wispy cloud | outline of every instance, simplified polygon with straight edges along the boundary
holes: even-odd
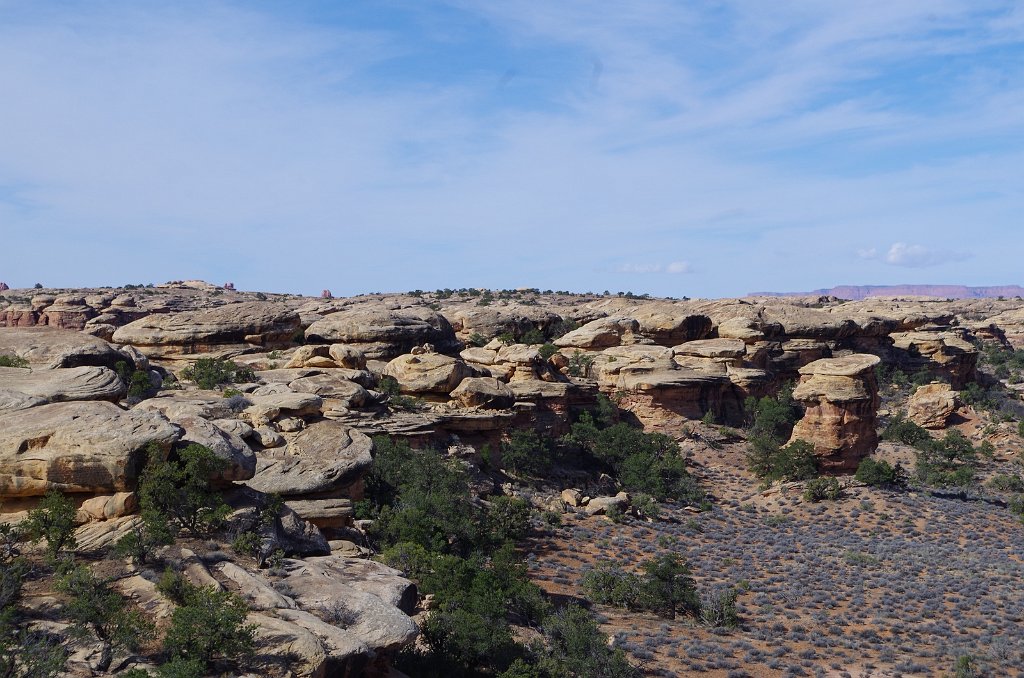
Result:
[[[667,264],[657,263],[625,263],[618,266],[615,270],[620,273],[643,274],[661,273],[674,274],[685,274],[691,272],[691,266],[689,262],[685,261],[674,261]]]
[[[240,287],[346,292],[459,286],[601,288],[608,273],[687,273],[691,266],[664,253],[701,252],[700,269],[729,274],[688,278],[696,295],[736,294],[771,283],[783,289],[811,289],[839,282],[890,283],[900,267],[962,262],[963,283],[999,283],[1016,274],[1021,241],[1019,167],[1024,166],[1024,13],[1002,0],[841,3],[641,0],[610,5],[598,13],[586,0],[486,2],[482,0],[379,5],[355,0],[333,13],[316,4],[260,5],[260,11],[229,3],[150,4],[117,1],[85,4],[0,3],[0,227],[12,251],[30,251],[45,230],[51,270],[40,272],[36,257],[5,260],[7,282],[73,284],[203,277],[234,280]],[[495,265],[495,252],[510,242],[544,244],[515,266]],[[969,227],[974,258],[912,243],[944,242]],[[674,294],[668,275],[647,275],[648,292]],[[863,244],[896,242],[904,248],[863,250]],[[594,270],[592,262],[633,262]]]
[[[898,242],[892,244],[885,256],[886,263],[896,266],[919,268],[935,266],[954,261],[962,261],[970,258],[970,254],[942,249],[934,249],[921,245]]]

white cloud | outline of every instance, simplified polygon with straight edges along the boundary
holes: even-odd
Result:
[[[621,273],[646,274],[653,273],[660,273],[662,270],[662,265],[657,263],[647,263],[643,264],[633,263],[626,263],[617,267],[617,271]]]
[[[657,263],[640,263],[630,262],[619,265],[615,270],[620,273],[639,274],[653,274],[657,273],[676,274],[685,274],[691,272],[691,266],[689,262],[685,261],[674,261],[667,264]]]
[[[961,261],[969,258],[970,254],[945,250],[932,249],[921,245],[897,242],[892,244],[885,257],[885,262],[891,265],[915,268],[928,267],[954,261]]]
[[[872,260],[877,258],[878,252],[876,248],[872,247],[870,248],[858,249],[856,253],[858,258],[866,260]]]

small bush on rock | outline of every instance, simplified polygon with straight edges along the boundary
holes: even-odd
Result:
[[[252,367],[238,365],[232,361],[218,358],[201,358],[182,371],[182,378],[195,383],[202,389],[214,389],[224,384],[251,382],[257,380]]]
[[[30,363],[25,359],[15,355],[4,354],[0,354],[0,367],[26,368],[30,368]]]

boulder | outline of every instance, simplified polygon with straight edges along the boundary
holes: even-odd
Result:
[[[198,444],[207,447],[220,459],[226,463],[224,469],[217,473],[215,480],[226,481],[240,481],[252,478],[256,469],[256,457],[243,438],[218,426],[212,422],[197,416],[181,416],[170,420],[183,429],[181,442]]]
[[[663,346],[673,346],[686,342],[705,338],[710,335],[713,325],[711,318],[702,314],[689,314],[679,309],[663,305],[650,305],[641,307],[632,314],[638,323],[640,334]]]
[[[959,405],[958,395],[949,384],[942,383],[935,383],[919,386],[913,393],[908,404],[908,418],[915,423],[927,429],[941,429],[945,427],[950,416],[955,412]]]
[[[134,492],[121,492],[108,496],[99,496],[88,499],[79,507],[79,516],[83,517],[83,523],[92,520],[107,520],[127,516],[136,512],[138,508],[138,498]]]
[[[611,509],[616,509],[620,511],[625,511],[629,505],[629,496],[624,492],[620,492],[614,496],[602,496],[591,498],[587,503],[584,509],[587,514],[591,516],[598,515],[604,515]]]
[[[125,361],[125,356],[109,343],[99,338],[83,333],[45,327],[0,327],[0,355],[15,355],[25,359],[34,366],[54,368],[68,368],[84,366],[99,366],[116,369],[118,362]]]
[[[553,341],[554,345],[563,348],[596,349],[619,345],[625,343],[633,343],[636,336],[639,332],[639,323],[632,318],[620,317],[605,317],[590,322],[575,330],[570,331],[561,337]]]
[[[470,377],[463,380],[451,393],[451,398],[457,402],[460,406],[469,408],[478,407],[497,409],[503,409],[511,407],[515,400],[515,395],[509,386],[494,377]]]
[[[738,366],[746,354],[746,345],[742,340],[734,339],[719,338],[692,341],[673,347],[674,356],[685,356],[725,360],[732,362]]]
[[[346,630],[375,652],[398,650],[412,643],[418,635],[418,628],[413,621],[399,606],[414,603],[416,596],[415,587],[397,571],[370,560],[356,560],[332,556],[323,558],[310,558],[303,560],[285,560],[286,575],[283,579],[300,609],[322,618],[344,618]]]
[[[33,408],[31,417],[19,412],[0,413],[0,498],[41,495],[52,489],[70,493],[108,494],[133,489],[144,460],[146,447],[154,443],[165,455],[178,437],[178,430],[160,415],[138,410],[123,411],[112,403],[98,401],[54,403]]]
[[[339,367],[350,369],[363,370],[366,366],[366,356],[361,350],[354,346],[343,344],[332,344],[329,348],[329,355]]]
[[[323,345],[305,345],[299,347],[284,366],[284,369],[311,368],[332,368],[337,366],[330,354],[330,347]]]
[[[352,408],[363,407],[368,401],[370,397],[366,389],[362,386],[349,380],[342,375],[333,370],[323,374],[301,378],[289,383],[288,387],[293,391],[301,393],[310,393],[326,399],[342,400],[345,407]]]
[[[448,394],[455,389],[462,380],[472,375],[472,370],[462,360],[435,353],[426,353],[419,355],[405,355],[395,358],[386,365],[382,374],[394,378],[397,382],[402,393],[427,393]]]
[[[331,314],[311,324],[305,334],[307,343],[354,344],[370,359],[389,359],[411,351],[413,347],[427,343],[434,345],[440,352],[457,350],[458,344],[452,327],[444,317],[424,306],[398,309],[364,308],[347,310]]]
[[[114,343],[133,345],[148,356],[155,357],[211,352],[228,348],[244,348],[250,346],[273,347],[286,347],[300,328],[299,315],[282,303],[254,301],[181,312],[150,315],[120,327],[113,336]]]
[[[101,400],[117,401],[126,393],[126,387],[116,373],[105,367],[84,366],[64,369],[32,369],[0,367],[0,383],[6,389],[17,391],[30,396],[34,396],[46,402]]]
[[[295,676],[299,678],[322,678],[327,675],[327,652],[323,644],[314,633],[290,621],[257,612],[251,612],[245,621],[256,626],[255,638],[256,659],[261,664],[280,665],[275,674]]]
[[[283,392],[260,394],[253,394],[247,398],[252,403],[243,411],[254,427],[259,427],[282,417],[298,417],[317,416],[322,413],[323,399],[313,394],[297,393],[290,391]]]
[[[359,482],[372,464],[373,442],[369,437],[335,421],[322,421],[312,424],[293,438],[281,455],[262,453],[258,456],[256,475],[245,483],[258,491],[290,497],[322,493],[343,491]]]
[[[801,379],[793,393],[793,398],[805,406],[805,414],[794,426],[791,441],[803,440],[813,445],[821,470],[855,470],[862,459],[874,451],[878,441],[876,428],[879,399],[874,367],[881,362],[877,355],[853,354],[848,356],[818,360],[800,369]]]
[[[37,396],[32,396],[21,392],[3,388],[0,388],[0,413],[23,410],[40,405],[46,404],[46,400]]]

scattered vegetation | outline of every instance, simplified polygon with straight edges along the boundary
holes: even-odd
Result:
[[[31,363],[25,359],[15,355],[5,354],[0,354],[0,367],[29,368]]]
[[[860,462],[855,474],[855,479],[870,486],[892,488],[904,485],[906,481],[906,475],[902,467],[899,463],[894,466],[883,460],[876,460],[868,456]]]
[[[804,500],[811,502],[819,502],[825,500],[833,501],[839,499],[842,493],[841,487],[837,479],[833,477],[824,477],[820,478],[815,478],[807,481],[803,495]]]
[[[183,379],[193,382],[203,389],[215,389],[226,384],[242,383],[255,381],[256,377],[252,368],[247,366],[239,365],[229,360],[218,358],[200,358],[182,371],[181,375]]]
[[[812,447],[807,441],[797,440],[783,446],[783,441],[789,438],[798,413],[792,399],[792,385],[785,385],[775,397],[766,396],[760,399],[748,398],[745,403],[748,425],[749,446],[747,454],[747,462],[750,469],[755,475],[767,484],[778,480],[795,481],[811,479],[818,475],[817,466]]]
[[[583,413],[578,421],[573,425],[567,441],[585,451],[614,475],[628,491],[645,493],[660,501],[671,499],[695,506],[704,506],[705,493],[687,470],[686,461],[677,443],[663,434],[645,432],[622,422],[611,424],[608,415],[599,408],[597,417],[588,412]]]

